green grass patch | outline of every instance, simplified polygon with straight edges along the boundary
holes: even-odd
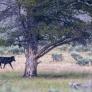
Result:
[[[38,77],[30,79],[26,78],[23,78],[21,72],[2,72],[4,73],[0,73],[0,92],[72,92],[69,90],[71,90],[69,86],[69,82],[72,81],[78,81],[82,82],[88,80],[89,78],[90,77],[86,75],[89,75],[86,73],[84,74],[80,73],[82,74],[78,73],[80,74],[74,73],[76,74],[72,73],[45,73],[47,72],[43,73],[42,72],[38,74]],[[76,91],[76,90],[73,92],[79,92],[81,91]],[[89,74],[90,76],[91,79],[91,74]]]
[[[68,79],[66,78],[71,79],[71,78],[75,79],[78,78],[76,79],[80,78],[78,79],[83,78],[91,78],[92,77],[92,73],[84,72],[62,72],[58,73],[52,72],[46,72],[44,73],[40,72],[38,76],[38,77],[51,78],[49,79],[57,78],[61,78]]]

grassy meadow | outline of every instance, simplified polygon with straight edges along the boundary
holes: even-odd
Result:
[[[54,49],[54,50],[47,54],[39,60],[43,61],[39,64],[38,69],[38,76],[35,78],[30,79],[22,77],[25,65],[25,57],[22,53],[22,55],[15,55],[16,61],[17,62],[13,62],[13,65],[14,69],[13,71],[9,65],[6,65],[6,67],[3,71],[3,69],[0,69],[0,92],[92,92],[91,89],[75,89],[70,87],[69,83],[72,82],[84,83],[90,80],[91,80],[92,76],[92,66],[80,66],[76,64],[75,63],[74,59],[71,57],[69,52],[67,51],[61,51],[57,49]],[[62,53],[63,59],[63,61],[61,62],[52,62],[51,54],[53,53]],[[81,54],[85,55],[88,53],[83,53]]]
[[[69,74],[61,73],[62,74],[58,73],[59,74],[53,73],[45,73],[47,72],[43,73],[41,73],[43,72],[39,73],[37,78],[27,79],[28,78],[23,78],[21,72],[13,72],[13,71],[11,72],[7,71],[9,72],[0,73],[0,92],[85,92],[83,91],[85,90],[78,90],[74,89],[69,86],[69,82],[75,81],[76,82],[83,83],[91,79],[91,74],[89,77],[87,73],[67,73]],[[86,92],[91,92],[89,91],[85,91]]]

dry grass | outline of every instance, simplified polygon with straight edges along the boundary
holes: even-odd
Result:
[[[88,73],[92,73],[92,66],[80,66],[76,64],[75,65],[75,60],[73,59],[68,51],[64,52],[60,52],[58,49],[54,49],[56,50],[53,50],[49,53],[44,56],[45,57],[40,58],[40,61],[43,61],[39,64],[38,69],[38,71],[41,72],[52,72],[52,71],[57,73],[62,72],[74,72],[79,73],[77,72],[81,73],[84,72]],[[12,70],[10,66],[8,65],[5,66],[7,67],[3,70],[4,69],[0,69],[0,72],[8,71],[24,71],[25,63],[25,56],[23,55],[16,55],[15,58],[16,58],[16,62],[13,62],[13,64],[14,70]],[[63,61],[59,62],[52,62],[51,54],[53,53],[62,53],[63,59]]]

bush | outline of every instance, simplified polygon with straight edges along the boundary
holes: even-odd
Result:
[[[83,65],[88,65],[89,63],[90,62],[86,59],[81,59],[79,62],[78,60],[76,64]]]
[[[3,54],[1,55],[6,54],[20,54],[24,53],[24,49],[22,48],[17,47],[19,46],[13,46],[9,47],[0,47],[0,54]]]
[[[10,53],[17,54],[22,54],[24,51],[24,49],[22,48],[17,47],[19,46],[12,46],[8,48],[8,52]]]
[[[7,53],[7,48],[5,47],[0,47],[0,54],[2,55]]]
[[[92,63],[92,58],[88,57],[85,57],[85,58],[81,56],[80,55],[80,54],[76,52],[72,52],[71,55],[77,62],[75,63],[81,65],[86,65],[90,63],[91,65]]]
[[[6,41],[4,39],[0,39],[0,46],[5,46],[6,45]]]
[[[79,46],[72,47],[68,50],[71,51],[83,52],[90,51],[89,47],[88,47],[81,45],[77,45]]]
[[[4,51],[1,47],[0,50],[0,54],[4,54]]]
[[[62,61],[63,59],[62,58],[62,54],[52,54],[52,57],[53,61]]]
[[[78,61],[82,59],[82,58],[79,53],[75,51],[76,52],[72,52],[71,55],[76,61]]]

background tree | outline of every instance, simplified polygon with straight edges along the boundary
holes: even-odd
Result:
[[[14,44],[19,44],[19,46],[23,46],[25,50],[25,54],[26,60],[25,68],[24,77],[28,77],[37,76],[37,67],[40,62],[38,62],[38,59],[47,53],[54,48],[60,45],[66,44],[70,42],[78,41],[82,43],[86,43],[86,38],[87,40],[90,36],[89,33],[84,27],[85,23],[79,19],[74,16],[76,15],[85,12],[90,12],[90,7],[88,10],[84,7],[86,3],[90,5],[92,5],[87,1],[83,0],[6,0],[5,1],[1,1],[0,5],[4,5],[1,11],[0,12],[0,17],[1,25],[6,19],[6,21],[11,19],[11,21],[6,23],[8,26],[4,24],[4,27],[7,28],[7,32],[4,32],[8,34],[7,38],[11,41],[10,37],[11,38],[14,40],[10,43],[13,44],[13,42],[15,42]],[[40,49],[39,50],[39,45],[40,45],[43,44]],[[11,23],[12,20],[12,25]],[[83,12],[80,12],[81,11]]]

